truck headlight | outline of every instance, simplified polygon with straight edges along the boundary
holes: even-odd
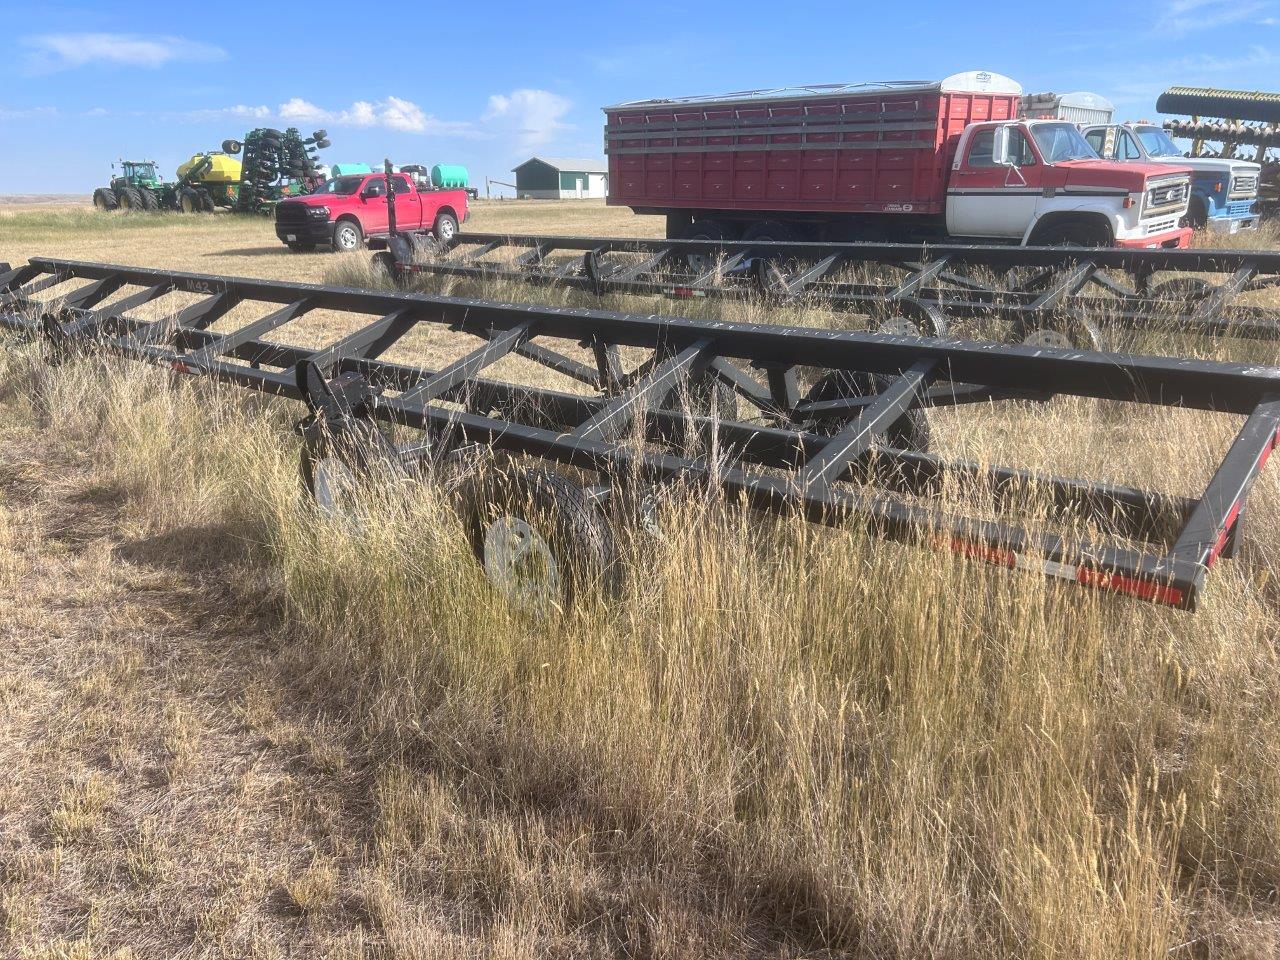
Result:
[[[328,206],[313,206],[308,208],[308,216],[312,218],[321,219],[327,219],[330,212]]]

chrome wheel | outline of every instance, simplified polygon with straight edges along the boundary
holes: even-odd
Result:
[[[313,468],[313,487],[314,497],[318,510],[327,518],[333,520],[351,520],[354,515],[354,497],[356,485],[355,474],[348,465],[336,457],[326,456],[315,462]]]
[[[919,338],[922,334],[918,326],[912,321],[904,317],[899,316],[881,322],[876,328],[876,332],[884,334]]]
[[[336,249],[343,252],[348,252],[356,250],[360,243],[360,232],[354,225],[348,222],[344,222],[335,227],[333,244]]]
[[[557,605],[562,591],[561,573],[552,549],[545,539],[525,521],[518,517],[507,515],[494,519],[484,531],[483,565],[488,578],[514,606],[528,613],[539,615],[547,613]]]

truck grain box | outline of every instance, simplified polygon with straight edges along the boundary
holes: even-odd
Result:
[[[819,86],[627,103],[605,108],[610,204],[628,206],[638,213],[666,215],[668,237],[761,240],[931,240],[952,237],[1014,243],[1181,247],[1189,243],[1190,230],[1179,226],[1187,207],[1191,171],[1163,164],[1123,164],[1100,160],[1072,122],[1018,119],[1023,89],[1013,79],[985,71],[969,71],[942,80]]]

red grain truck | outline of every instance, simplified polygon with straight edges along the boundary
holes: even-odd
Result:
[[[881,241],[979,240],[992,242],[1177,248],[1189,245],[1190,231],[1180,226],[1189,197],[1190,170],[1156,164],[1122,164],[1101,160],[1071,122],[1019,118],[1021,86],[1006,76],[973,70],[938,81],[819,86],[627,103],[605,108],[610,204],[631,207],[636,213],[666,215],[668,238],[699,239]]]

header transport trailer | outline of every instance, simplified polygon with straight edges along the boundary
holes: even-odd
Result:
[[[666,215],[668,239],[818,241],[934,241],[957,238],[1024,244],[1178,248],[1189,244],[1190,230],[1179,225],[1187,209],[1191,171],[1160,164],[1121,164],[1100,160],[1071,121],[1018,119],[1022,89],[1013,79],[985,71],[969,71],[939,81],[828,85],[625,103],[605,108],[610,204],[628,206],[638,213]]]

